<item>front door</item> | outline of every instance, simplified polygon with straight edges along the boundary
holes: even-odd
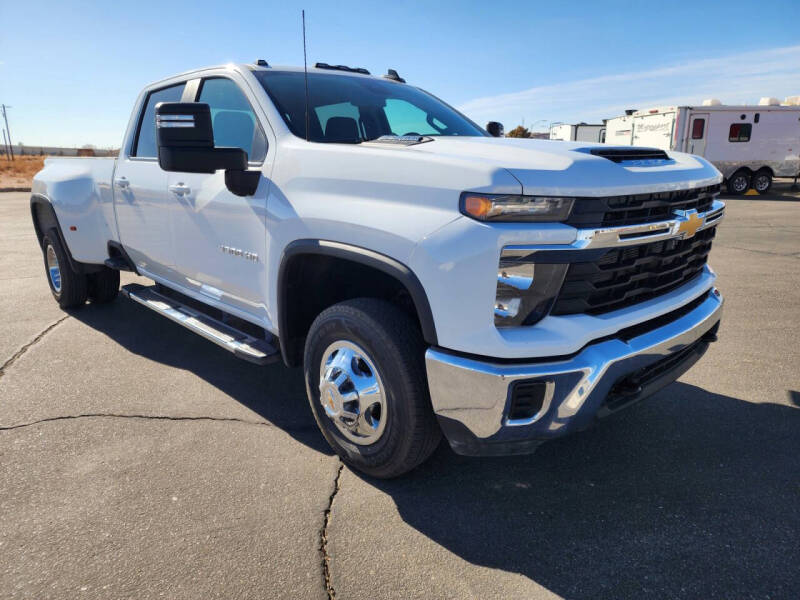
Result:
[[[225,311],[264,326],[269,324],[266,308],[267,275],[266,270],[266,249],[267,237],[266,206],[269,184],[263,174],[255,195],[244,197],[234,195],[225,187],[224,170],[211,174],[173,172],[168,175],[169,196],[174,204],[172,223],[175,240],[175,270],[180,285]],[[254,170],[264,168],[267,151],[267,139],[247,97],[238,83],[229,77],[206,77],[201,83],[196,101],[210,105],[216,147],[238,147],[247,151],[250,168]]]
[[[688,153],[704,156],[706,144],[708,127],[709,113],[693,113],[690,118],[688,149]]]
[[[168,174],[159,167],[157,160],[155,117],[155,105],[160,102],[179,102],[186,83],[182,83],[149,92],[142,107],[131,146],[118,163],[114,175],[114,201],[120,241],[133,261],[143,274],[170,279],[170,269],[174,262],[172,229],[169,215],[172,203],[167,193]]]

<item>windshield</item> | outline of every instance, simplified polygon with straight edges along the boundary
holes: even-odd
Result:
[[[308,73],[309,110],[309,141],[321,142],[356,143],[378,138],[385,135],[397,136],[412,135],[435,136],[487,136],[485,132],[456,110],[429,94],[415,87],[379,79],[332,74]],[[305,114],[305,84],[303,72],[259,71],[253,73],[258,78],[293,134],[306,139]]]

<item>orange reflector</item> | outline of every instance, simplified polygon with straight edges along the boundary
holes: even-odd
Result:
[[[477,218],[483,219],[489,212],[492,206],[492,202],[488,198],[477,196],[466,196],[464,205],[466,212]]]

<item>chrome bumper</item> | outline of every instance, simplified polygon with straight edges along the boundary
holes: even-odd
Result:
[[[543,441],[585,428],[598,416],[610,412],[605,403],[610,391],[620,380],[684,350],[688,353],[654,382],[643,389],[632,401],[648,396],[677,378],[695,362],[713,340],[722,312],[723,299],[716,289],[712,289],[700,304],[672,321],[629,339],[616,338],[593,343],[571,357],[537,360],[523,364],[474,359],[431,347],[426,353],[427,376],[433,407],[445,435],[456,452],[470,455],[528,453]],[[541,410],[531,418],[512,420],[508,418],[512,383],[524,380],[546,382],[544,400]]]

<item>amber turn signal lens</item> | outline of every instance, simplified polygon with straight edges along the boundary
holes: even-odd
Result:
[[[492,202],[488,198],[479,196],[467,196],[464,200],[464,207],[467,213],[474,217],[481,219],[486,217],[492,207]]]

